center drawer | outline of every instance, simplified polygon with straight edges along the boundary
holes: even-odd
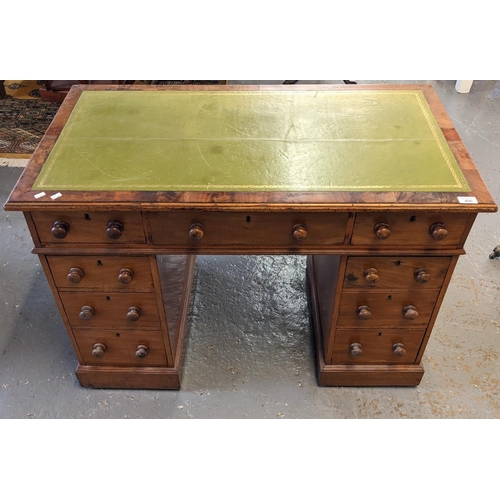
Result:
[[[138,328],[142,329],[153,328],[160,328],[160,323],[156,295],[152,293],[115,293],[85,292],[60,292],[60,297],[70,324],[75,327],[86,328],[116,328],[129,329]]]
[[[191,249],[196,248],[231,246],[235,248],[257,246],[262,247],[307,248],[313,246],[327,246],[343,244],[345,239],[348,213],[305,213],[231,212],[213,212],[178,211],[174,212],[147,212],[150,228],[152,244]]]

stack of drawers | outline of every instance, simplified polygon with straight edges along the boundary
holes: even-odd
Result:
[[[451,257],[437,257],[431,258],[408,256],[389,257],[348,257],[344,279],[332,359],[332,364],[357,364],[372,363],[387,364],[394,363],[413,364],[415,361],[451,261]]]
[[[343,255],[313,256],[309,258],[309,276],[311,280],[313,317],[318,336],[324,385],[416,385],[424,374],[420,362],[447,286],[467,235],[475,216],[465,213],[440,213],[383,212],[354,214],[352,233]],[[407,376],[391,376],[398,371],[404,370]]]
[[[145,366],[168,366],[159,317],[159,310],[153,284],[149,257],[121,257],[96,255],[94,256],[49,256],[48,261],[60,298],[80,351],[84,363],[88,365]]]
[[[186,258],[172,257],[158,258],[154,255],[136,252],[147,244],[141,212],[69,212],[65,213],[33,212],[27,216],[44,267],[79,361],[78,375],[82,385],[109,387],[147,387],[142,379],[151,378],[153,388],[178,388],[177,373],[166,382],[158,382],[158,375],[151,372],[154,367],[162,369],[170,376],[178,361],[175,350],[179,334],[179,307],[183,292]],[[170,317],[167,321],[168,296],[172,296],[176,307],[168,311]],[[108,378],[111,372],[115,377]]]

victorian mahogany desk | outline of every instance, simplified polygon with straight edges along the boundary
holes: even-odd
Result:
[[[83,387],[176,389],[180,387],[186,319],[196,254],[307,254],[310,307],[316,346],[319,384],[329,386],[418,385],[423,375],[422,357],[456,263],[477,213],[498,210],[437,96],[430,85],[359,85],[353,86],[225,86],[198,87],[76,86],[71,90],[7,202],[4,209],[23,211],[39,256],[78,359],[76,374]]]

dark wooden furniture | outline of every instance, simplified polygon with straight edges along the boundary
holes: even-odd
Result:
[[[424,372],[422,357],[454,269],[477,213],[498,209],[431,85],[359,85],[355,86],[298,86],[122,87],[83,86],[73,87],[4,207],[24,212],[39,257],[78,358],[77,377],[84,387],[179,389],[184,337],[196,254],[307,254],[310,306],[316,345],[319,384],[327,386],[410,386],[419,384]],[[144,109],[146,101],[152,101],[150,121],[127,122],[127,117]],[[86,108],[99,98],[103,99],[84,120]],[[413,116],[405,115],[405,106],[415,110]],[[125,109],[119,120],[114,115],[116,109]]]
[[[62,103],[73,85],[87,84],[102,85],[107,85],[130,84],[134,83],[134,80],[127,81],[111,80],[46,80],[43,85],[39,90],[40,97],[42,100],[51,102]]]
[[[136,81],[134,80],[72,80],[47,80],[39,90],[40,98],[43,100],[53,102],[62,103],[73,85],[131,85]],[[145,81],[144,84],[153,84],[158,83],[158,81]],[[183,84],[189,85],[191,81],[179,81]],[[221,85],[228,83],[224,80],[222,80],[217,83]],[[0,98],[1,96],[1,85],[0,87]],[[193,81],[192,84],[197,83]]]

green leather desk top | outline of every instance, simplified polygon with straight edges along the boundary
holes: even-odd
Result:
[[[423,95],[420,90],[286,91],[277,92],[267,91],[105,91],[93,90],[83,92],[32,188],[74,191],[308,191],[393,191],[466,192],[470,189]]]

